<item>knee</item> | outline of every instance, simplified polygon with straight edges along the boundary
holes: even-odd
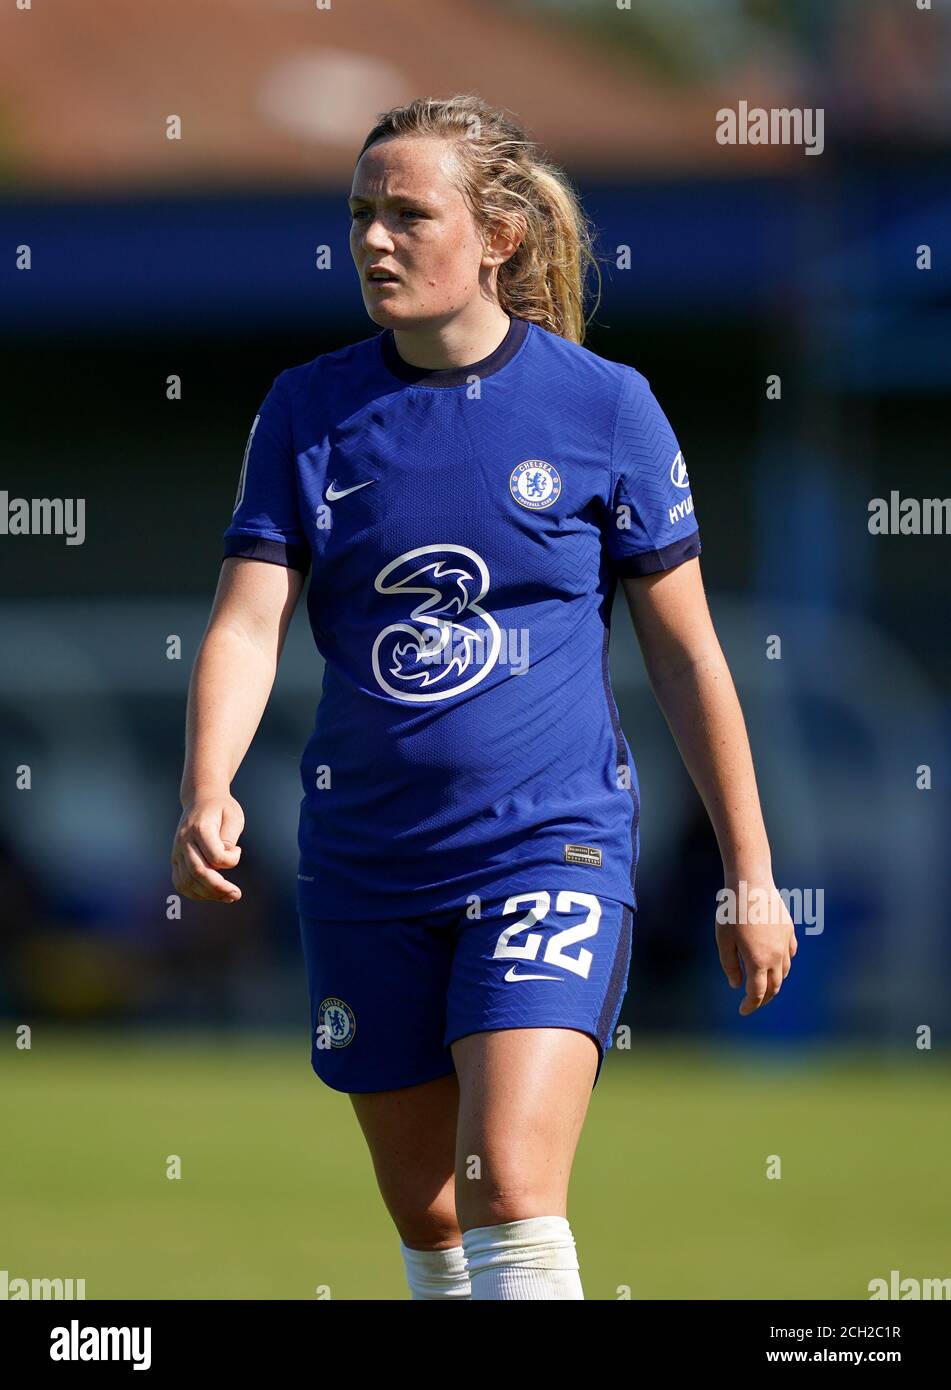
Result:
[[[445,1175],[433,1176],[423,1172],[405,1168],[400,1171],[377,1172],[379,1190],[392,1221],[404,1243],[411,1249],[427,1250],[443,1248],[460,1243],[461,1237],[455,1207],[454,1177],[451,1165]]]
[[[405,1245],[412,1250],[427,1251],[448,1249],[461,1243],[461,1231],[454,1213],[451,1219],[428,1218],[427,1214],[413,1214],[395,1221],[398,1234]]]
[[[457,1190],[457,1209],[460,1225],[465,1229],[482,1226],[496,1225],[538,1216],[548,1216],[560,1213],[563,1203],[558,1196],[537,1185],[514,1178],[509,1179],[499,1175],[480,1178],[463,1178]]]
[[[412,1250],[435,1250],[457,1245],[461,1242],[461,1233],[453,1201],[421,1202],[404,1201],[390,1206],[390,1214],[401,1240]]]

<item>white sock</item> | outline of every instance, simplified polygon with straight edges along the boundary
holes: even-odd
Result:
[[[400,1246],[412,1299],[417,1300],[465,1299],[471,1298],[469,1278],[462,1246],[453,1246],[445,1249],[420,1251],[409,1248],[400,1239]]]
[[[567,1218],[554,1216],[523,1219],[492,1226],[473,1228],[463,1233],[463,1247],[468,1265],[472,1300],[584,1300],[574,1241]]]

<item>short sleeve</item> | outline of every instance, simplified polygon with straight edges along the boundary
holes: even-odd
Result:
[[[311,563],[311,550],[301,522],[290,421],[290,403],[281,373],[274,381],[253,421],[245,448],[231,522],[224,534],[224,558],[238,556],[280,564],[308,573]]]
[[[676,435],[644,377],[633,369],[625,367],[612,444],[610,493],[605,539],[610,569],[618,576],[641,576],[671,569],[700,554],[701,546],[685,462]]]

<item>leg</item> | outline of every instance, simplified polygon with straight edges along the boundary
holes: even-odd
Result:
[[[574,1154],[594,1084],[620,1008],[630,960],[632,912],[626,905],[581,890],[555,892],[525,891],[485,908],[477,921],[460,927],[450,989],[446,1036],[460,1083],[460,1110],[457,1149],[456,1204],[474,1299],[583,1299],[574,1241],[567,1219],[567,1191]]]
[[[598,1060],[598,1047],[590,1035],[572,1029],[538,1027],[481,1032],[462,1037],[451,1046],[460,1086],[456,1174],[456,1209],[461,1230],[541,1216],[565,1216],[571,1167],[593,1086]]]
[[[461,1038],[453,1045],[461,1092],[457,1166],[457,1204],[473,1300],[576,1300],[584,1298],[575,1245],[566,1214],[568,1182],[574,1154],[598,1066],[598,1046],[590,1036],[569,1028],[540,1028],[482,1032]]]
[[[483,906],[481,918],[460,925],[450,984],[446,1034],[460,1086],[456,1197],[461,1229],[537,1216],[565,1215],[571,1165],[593,1086],[621,1006],[630,960],[633,913],[627,906],[583,891],[525,892]],[[470,1154],[480,1159],[481,1177],[467,1177]]]
[[[351,1100],[368,1145],[381,1195],[399,1232],[401,1252],[413,1300],[470,1299],[471,1291],[455,1210],[453,1163],[458,1104],[458,1082],[454,1073],[431,1082],[390,1091],[351,1095]]]
[[[454,1156],[459,1094],[458,1079],[454,1073],[427,1083],[388,1091],[350,1095],[351,1100],[369,1149],[380,1192],[403,1242],[412,1249],[433,1250],[461,1244],[461,1234],[456,1216],[454,1190]]]

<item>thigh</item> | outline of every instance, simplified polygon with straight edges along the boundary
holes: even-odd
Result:
[[[453,931],[443,922],[428,918],[387,921],[331,921],[301,916],[300,923],[310,1000],[312,1070],[332,1089],[352,1093],[380,1092],[422,1084],[453,1073],[452,1058],[444,1038],[446,997],[454,950]]]
[[[369,1149],[380,1193],[403,1241],[412,1248],[433,1249],[459,1244],[460,1236],[455,1209],[454,1176],[459,1091],[455,1073],[424,1084],[369,1094],[352,1094],[350,1098]]]
[[[456,1158],[456,1211],[461,1230],[542,1215],[565,1216],[571,1167],[593,1086],[598,1057],[595,1041],[583,1032],[566,1028],[514,1028],[470,1034],[454,1042],[452,1049],[460,1087]]]

